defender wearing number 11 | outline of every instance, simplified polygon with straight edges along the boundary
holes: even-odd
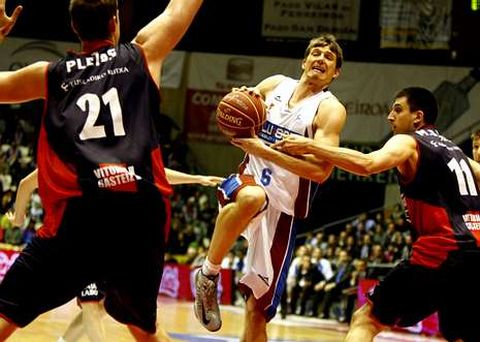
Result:
[[[358,175],[369,175],[393,168],[398,171],[400,187],[407,217],[411,223],[411,229],[414,240],[411,256],[393,269],[374,289],[369,295],[369,301],[355,313],[345,342],[372,341],[375,335],[390,326],[411,326],[437,311],[442,334],[449,341],[480,341],[477,316],[470,313],[480,307],[478,291],[480,284],[480,249],[480,199],[479,195],[480,165],[466,156],[458,146],[438,133],[434,126],[438,111],[436,99],[429,90],[417,87],[410,87],[402,90],[396,95],[388,119],[395,134],[379,150],[366,154],[351,149],[327,146],[303,137],[287,137],[273,146],[277,149],[294,156],[314,156],[332,163],[340,168]]]

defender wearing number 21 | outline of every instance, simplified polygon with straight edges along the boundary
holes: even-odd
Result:
[[[274,147],[289,154],[299,156],[312,155],[330,162],[340,168],[358,175],[369,175],[393,168],[397,169],[402,197],[414,240],[410,257],[396,266],[374,289],[369,295],[369,301],[355,312],[345,342],[372,341],[375,335],[390,326],[411,326],[437,311],[441,332],[448,341],[480,341],[477,316],[472,313],[480,307],[478,291],[480,284],[480,249],[480,199],[479,195],[480,165],[466,156],[459,147],[439,133],[434,126],[438,111],[436,99],[429,90],[418,87],[410,87],[402,90],[396,95],[388,119],[395,134],[379,150],[366,154],[351,149],[327,146],[303,137],[288,137],[277,143]]]
[[[182,38],[202,5],[202,0],[170,0],[164,2],[164,10],[139,30],[131,42],[120,42],[120,9],[118,0],[69,0],[70,25],[81,42],[81,52],[69,52],[65,57],[52,62],[38,61],[18,70],[0,72],[0,103],[21,103],[33,100],[44,100],[37,150],[38,188],[45,214],[42,226],[8,271],[0,286],[0,341],[6,340],[18,327],[25,327],[43,313],[67,303],[91,282],[102,283],[105,295],[104,306],[107,313],[118,322],[125,324],[136,341],[172,341],[165,331],[157,325],[157,297],[163,270],[164,253],[169,227],[171,186],[163,164],[159,136],[161,70],[165,59]],[[14,20],[4,16],[5,0],[0,0],[0,35],[8,32]]]

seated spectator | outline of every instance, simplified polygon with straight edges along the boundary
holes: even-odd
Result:
[[[16,226],[11,226],[10,228],[5,230],[4,238],[4,242],[15,246],[20,246],[22,243],[22,231],[20,227]]]
[[[314,282],[319,278],[321,274],[318,270],[315,265],[312,265],[310,255],[304,255],[301,259],[300,263],[295,275],[295,283],[292,289],[290,303],[291,312],[296,314],[303,315],[305,314],[307,300],[311,297],[313,289]]]
[[[370,254],[370,250],[372,246],[372,237],[370,234],[366,234],[364,235],[360,245],[360,250],[359,257],[363,259],[364,259],[368,258]]]
[[[300,263],[301,260],[304,255],[307,255],[307,250],[306,246],[302,245],[296,249],[295,256],[292,260],[290,264],[289,269],[287,276],[286,289],[287,287],[288,298],[291,298],[291,289],[292,291],[294,284],[295,286],[295,280],[296,276]]]
[[[22,245],[27,245],[32,239],[35,235],[36,233],[36,229],[35,227],[36,223],[31,218],[28,223],[26,228],[23,230],[22,235]]]
[[[222,261],[221,266],[222,269],[234,269],[234,267],[235,255],[233,251],[229,251]]]
[[[322,273],[324,279],[329,279],[333,276],[333,272],[331,263],[328,259],[324,257],[324,253],[321,249],[317,247],[318,248],[314,248],[312,253],[311,260],[312,265],[316,266],[319,272]]]
[[[367,278],[367,263],[365,259],[356,259],[353,263],[354,269],[351,273],[346,287],[342,291],[342,299],[344,310],[344,315],[339,317],[339,322],[345,322],[349,323],[351,320],[352,314],[354,310],[358,295],[358,287],[361,280]]]
[[[382,264],[387,262],[385,258],[384,251],[382,245],[378,244],[374,244],[371,249],[370,254],[368,258],[368,262],[371,264]]]
[[[330,311],[334,302],[339,301],[340,297],[342,293],[343,289],[349,287],[349,283],[351,275],[353,268],[349,254],[344,250],[340,250],[337,263],[337,267],[332,278],[328,279],[323,287],[324,295],[322,312],[319,318],[330,318]],[[338,315],[337,318],[338,318],[342,315]]]

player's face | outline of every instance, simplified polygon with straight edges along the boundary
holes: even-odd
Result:
[[[480,162],[480,137],[476,138],[474,138],[472,142],[472,156],[475,161]]]
[[[411,112],[406,97],[400,97],[395,100],[389,113],[387,118],[392,128],[393,134],[401,134],[410,133],[415,131],[414,121],[416,117],[416,112]]]
[[[336,67],[337,55],[327,46],[319,46],[311,49],[309,55],[305,58],[303,62],[302,67],[305,73],[309,79],[322,81],[327,84],[333,81],[334,78],[338,76],[339,71]]]

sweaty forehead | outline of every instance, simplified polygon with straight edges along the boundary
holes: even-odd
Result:
[[[395,99],[393,105],[392,103],[392,108],[396,108],[407,109],[409,108],[408,104],[407,99],[406,97],[400,97]]]
[[[333,54],[335,53],[333,52],[328,44],[324,44],[326,45],[319,45],[312,47],[310,53],[321,52],[329,52]]]

